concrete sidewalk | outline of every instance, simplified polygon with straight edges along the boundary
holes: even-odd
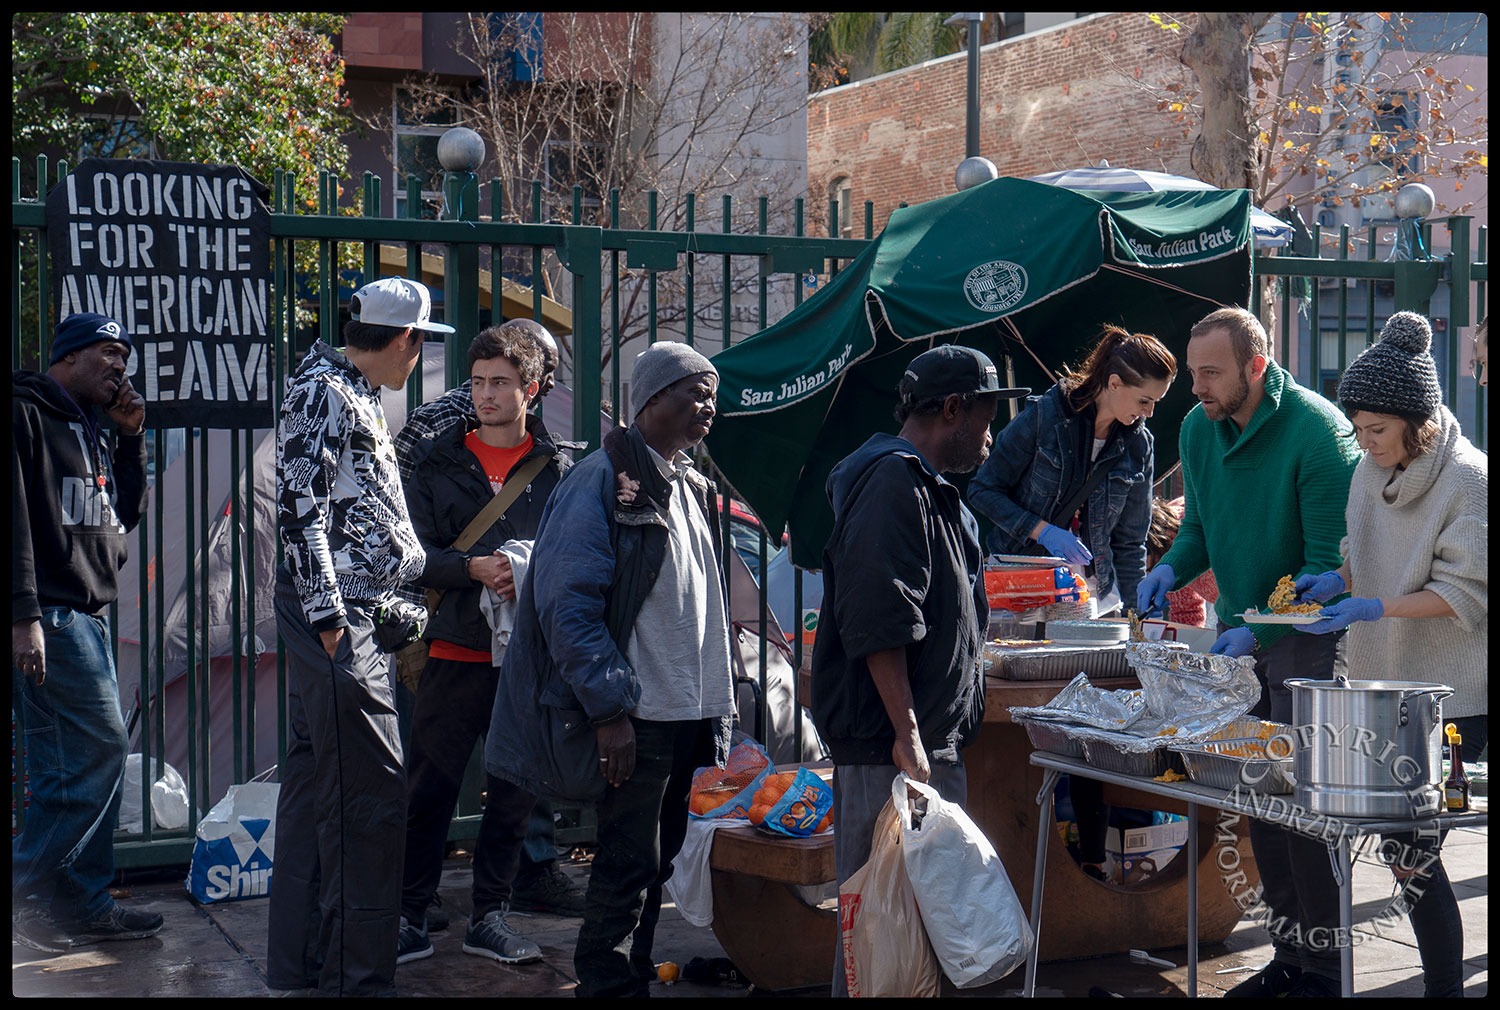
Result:
[[[44,955],[13,943],[13,995],[21,996],[169,997],[237,997],[269,995],[264,978],[267,902],[261,899],[200,907],[189,899],[179,880],[128,885],[130,906],[163,913],[167,926],[153,939],[85,947],[66,955]],[[573,988],[572,953],[579,920],[540,915],[516,921],[543,949],[544,961],[527,966],[504,966],[460,951],[468,901],[469,870],[464,858],[449,859],[439,891],[454,923],[434,936],[435,956],[398,967],[397,983],[401,996],[571,996]],[[1392,893],[1390,872],[1368,855],[1355,871],[1355,921],[1365,923],[1355,955],[1357,995],[1422,997],[1421,963],[1406,919],[1377,928],[1369,924],[1387,904]],[[1444,847],[1444,862],[1458,897],[1464,928],[1467,997],[1488,995],[1488,828],[1453,831]],[[1037,996],[1087,996],[1095,987],[1124,996],[1186,996],[1186,968],[1162,969],[1132,964],[1124,955],[1041,965]],[[1270,958],[1272,952],[1263,929],[1243,921],[1225,943],[1201,949],[1198,996],[1219,996]],[[723,957],[711,929],[692,927],[670,906],[664,908],[655,952],[658,959],[687,964],[693,957]],[[769,994],[736,984],[706,985],[682,982],[652,985],[652,996],[717,998]],[[1000,983],[961,995],[1016,995],[1024,973],[1019,970]],[[1152,955],[1182,964],[1186,948],[1150,951]],[[572,863],[565,869],[581,882],[587,875],[586,863]],[[1050,916],[1077,912],[1047,909]],[[1216,881],[1202,880],[1201,887],[1218,886]]]

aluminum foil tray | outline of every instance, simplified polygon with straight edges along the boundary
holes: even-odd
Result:
[[[1161,747],[1141,752],[1127,752],[1104,741],[1096,739],[1088,739],[1083,742],[1087,762],[1100,769],[1126,775],[1152,778],[1162,775],[1170,768],[1180,773],[1184,770],[1181,758],[1169,751],[1164,742]]]
[[[1171,751],[1180,756],[1190,779],[1195,783],[1228,791],[1244,786],[1266,794],[1291,794],[1295,784],[1292,775],[1292,758],[1247,757],[1221,753],[1222,751],[1262,742],[1252,738],[1248,739],[1211,741],[1203,744],[1172,746]]]
[[[1032,647],[986,647],[986,655],[994,661],[990,671],[992,675],[1012,681],[1069,680],[1081,672],[1092,678],[1126,677],[1131,675],[1124,642],[1112,646],[1082,647],[1039,645]]]
[[[1212,735],[1202,742],[1232,740],[1265,740],[1278,735],[1292,735],[1292,727],[1288,724],[1269,721],[1250,716],[1246,716],[1235,720]]]
[[[1035,749],[1073,758],[1084,758],[1084,748],[1082,742],[1070,738],[1065,725],[1021,719],[1014,720],[1024,726]]]

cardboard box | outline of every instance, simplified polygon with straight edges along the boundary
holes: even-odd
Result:
[[[1111,866],[1113,879],[1119,883],[1136,883],[1161,873],[1187,842],[1188,825],[1185,819],[1162,824],[1121,830],[1113,827],[1108,830],[1106,838],[1106,850]]]
[[[1142,632],[1148,641],[1178,641],[1194,652],[1207,653],[1217,638],[1216,632],[1210,629],[1155,619],[1142,620]]]

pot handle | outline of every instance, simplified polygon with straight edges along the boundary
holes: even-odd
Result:
[[[1434,687],[1407,691],[1403,691],[1400,699],[1404,702],[1411,698],[1419,697],[1423,695],[1430,695],[1435,702],[1454,695],[1453,689],[1440,685]]]
[[[1347,689],[1349,686],[1349,681],[1346,674],[1340,673],[1334,678],[1334,682],[1338,687]]]

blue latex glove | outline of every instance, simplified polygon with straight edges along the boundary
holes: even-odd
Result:
[[[1321,603],[1347,591],[1347,585],[1337,570],[1315,575],[1304,575],[1295,580],[1296,599],[1297,603]]]
[[[1216,640],[1210,650],[1211,654],[1220,654],[1232,657],[1240,657],[1249,655],[1254,651],[1256,643],[1253,632],[1247,627],[1240,627],[1227,630]]]
[[[1092,561],[1093,557],[1090,551],[1078,538],[1068,531],[1049,523],[1042,531],[1038,541],[1052,556],[1064,558],[1071,564],[1083,565]]]
[[[1381,619],[1384,615],[1383,602],[1377,598],[1350,598],[1325,608],[1319,614],[1324,619],[1316,623],[1300,627],[1301,631],[1311,634],[1326,634],[1340,631],[1359,621],[1373,621]]]
[[[1167,603],[1167,594],[1175,583],[1175,573],[1170,565],[1159,563],[1139,583],[1137,593],[1136,610],[1142,618],[1148,616],[1151,612],[1165,607]]]

